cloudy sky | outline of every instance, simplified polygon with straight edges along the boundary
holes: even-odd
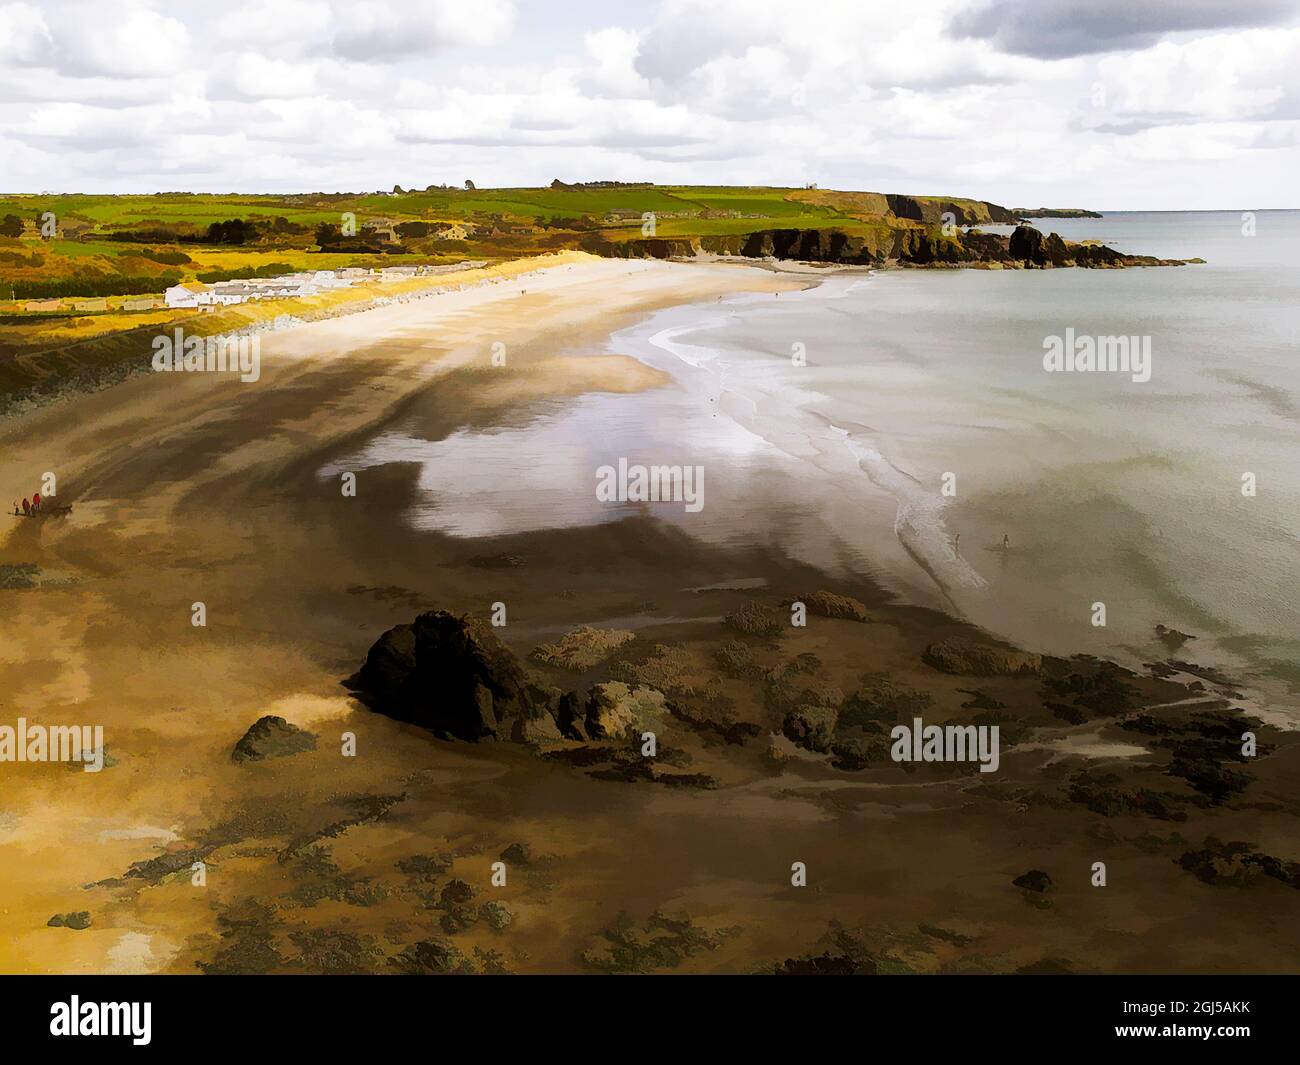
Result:
[[[276,0],[156,3],[149,0],[0,0],[0,191],[131,192],[360,190],[474,181],[480,186],[545,184],[552,179],[794,185],[975,196],[1008,205],[1148,209],[1300,207],[1300,0],[552,0]]]

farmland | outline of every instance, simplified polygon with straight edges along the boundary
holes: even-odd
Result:
[[[140,336],[195,314],[163,307],[163,292],[176,284],[357,268],[449,265],[471,259],[492,263],[578,248],[606,255],[673,255],[715,250],[728,254],[772,230],[843,234],[880,262],[921,240],[938,241],[940,220],[979,223],[1009,217],[1001,208],[971,200],[942,200],[811,189],[599,183],[568,185],[557,182],[546,188],[431,187],[421,191],[247,195],[164,193],[148,195],[0,194],[0,401],[44,385],[112,367],[134,358]],[[236,325],[278,313],[298,313],[300,301],[276,301],[276,306],[244,309]],[[222,327],[229,314],[207,313],[196,326],[203,333]]]

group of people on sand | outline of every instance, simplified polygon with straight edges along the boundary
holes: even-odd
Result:
[[[21,511],[24,515],[31,516],[40,512],[41,502],[41,497],[38,491],[29,499],[24,497],[21,503]],[[15,500],[14,507],[14,514],[20,513],[20,504]]]

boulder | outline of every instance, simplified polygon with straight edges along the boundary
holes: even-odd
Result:
[[[782,618],[775,610],[761,603],[751,601],[725,618],[725,623],[730,627],[746,635],[767,636],[775,636],[780,634],[784,627]]]
[[[1040,655],[1009,648],[979,643],[965,638],[954,638],[929,645],[922,656],[924,662],[942,672],[953,674],[981,676],[1035,674],[1041,671],[1042,660]]]
[[[523,717],[515,719],[511,727],[510,738],[515,742],[536,747],[563,741],[564,737],[554,719],[548,714],[542,714],[536,717]]]
[[[1051,233],[1042,241],[1041,252],[1044,262],[1050,263],[1054,266],[1063,266],[1072,261],[1069,249],[1066,242],[1056,233]]]
[[[588,738],[586,727],[586,702],[579,692],[569,692],[562,696],[554,718],[563,737],[570,740],[586,742]]]
[[[392,627],[372,646],[355,684],[373,710],[424,727],[443,738],[472,741],[511,737],[519,720],[539,719],[548,713],[514,654],[500,642],[487,623],[475,618],[439,611],[422,614],[411,624]],[[531,726],[547,732],[544,720]]]
[[[827,591],[816,591],[795,600],[805,604],[808,613],[830,618],[866,622],[868,618],[867,608],[859,600]]]
[[[313,734],[287,722],[283,717],[267,715],[259,719],[249,728],[233,749],[231,759],[237,763],[287,756],[315,749],[317,737]]]
[[[1043,254],[1043,236],[1040,231],[1030,226],[1020,225],[1012,233],[1009,242],[1009,254],[1013,259],[1041,264],[1046,260]]]
[[[500,855],[501,860],[511,864],[525,866],[532,861],[531,847],[525,842],[520,841],[511,844],[504,849]]]
[[[837,708],[825,706],[804,705],[787,715],[783,724],[783,734],[797,745],[821,753],[829,752],[834,739],[839,714]]]
[[[615,681],[597,685],[592,689],[587,706],[586,724],[587,732],[592,738],[609,739],[646,732],[662,733],[667,723],[669,715],[664,694],[650,687],[633,688],[622,682]]]
[[[87,911],[77,911],[64,914],[55,914],[47,922],[47,927],[64,927],[76,930],[84,930],[90,927],[92,923],[91,914]]]
[[[1051,878],[1045,871],[1033,869],[1012,880],[1014,885],[1028,891],[1040,893],[1046,892],[1054,884]]]

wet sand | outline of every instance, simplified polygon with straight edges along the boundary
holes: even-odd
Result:
[[[71,517],[11,522],[0,561],[40,566],[41,587],[1,591],[0,721],[103,724],[112,765],[96,775],[62,764],[0,764],[0,972],[394,971],[410,965],[414,945],[441,940],[475,971],[756,971],[801,956],[865,956],[881,971],[1012,971],[1034,965],[1084,971],[1296,971],[1287,935],[1296,888],[1270,875],[1240,885],[1206,884],[1177,863],[1212,835],[1294,862],[1300,767],[1291,735],[1260,729],[1271,751],[1250,766],[1250,786],[1225,802],[1204,805],[1139,733],[1118,730],[1114,715],[1071,724],[1045,707],[1042,678],[951,676],[921,661],[928,644],[973,631],[945,615],[900,604],[867,580],[835,581],[763,544],[701,544],[647,511],[616,523],[467,542],[409,527],[415,467],[395,464],[362,473],[354,499],[319,471],[392,425],[417,425],[428,440],[529,422],[541,408],[594,390],[626,396],[666,384],[661,372],[598,347],[617,327],[668,303],[804,285],[805,280],[738,266],[616,262],[573,256],[529,277],[296,329],[264,340],[262,381],[254,385],[203,375],[144,376],[0,426],[0,498],[12,498],[52,469]],[[539,681],[570,689],[635,672],[668,693],[678,711],[662,745],[714,788],[594,779],[561,743],[545,757],[523,745],[450,743],[361,707],[343,685],[381,632],[429,608],[486,615],[496,601],[510,606],[502,639],[520,655],[579,623],[634,629],[627,651],[581,675],[530,662]],[[797,676],[851,694],[872,674],[927,698],[926,720],[973,720],[976,689],[1024,728],[1024,751],[1006,750],[996,775],[882,763],[851,771],[780,739],[779,679]],[[773,639],[738,634],[720,620],[752,600],[771,606],[825,587],[866,604],[867,623],[818,617]],[[1120,793],[1146,788],[1179,796],[1173,821],[1123,809],[1107,816],[1069,797],[1079,772],[1115,773]],[[271,713],[316,733],[316,751],[254,764],[232,764],[229,753],[246,728]],[[448,909],[444,890],[457,878],[514,915],[503,931]],[[1135,677],[1135,707],[1187,698],[1181,682]],[[504,887],[490,886],[490,863],[517,841],[529,846]],[[730,676],[714,657],[731,640],[749,647],[753,668]],[[1010,883],[1031,868],[1049,871],[1055,886],[1041,895]],[[91,912],[87,930],[46,927],[53,913]],[[1089,886],[1094,861],[1108,862],[1108,886]],[[791,863],[807,863],[808,887],[791,887]],[[1233,701],[1210,686],[1206,704],[1222,713]],[[191,859],[206,863],[206,885],[191,883]],[[206,627],[190,625],[195,602],[206,606]],[[506,367],[490,364],[494,343],[505,344]],[[345,732],[356,736],[356,757],[341,756]]]

